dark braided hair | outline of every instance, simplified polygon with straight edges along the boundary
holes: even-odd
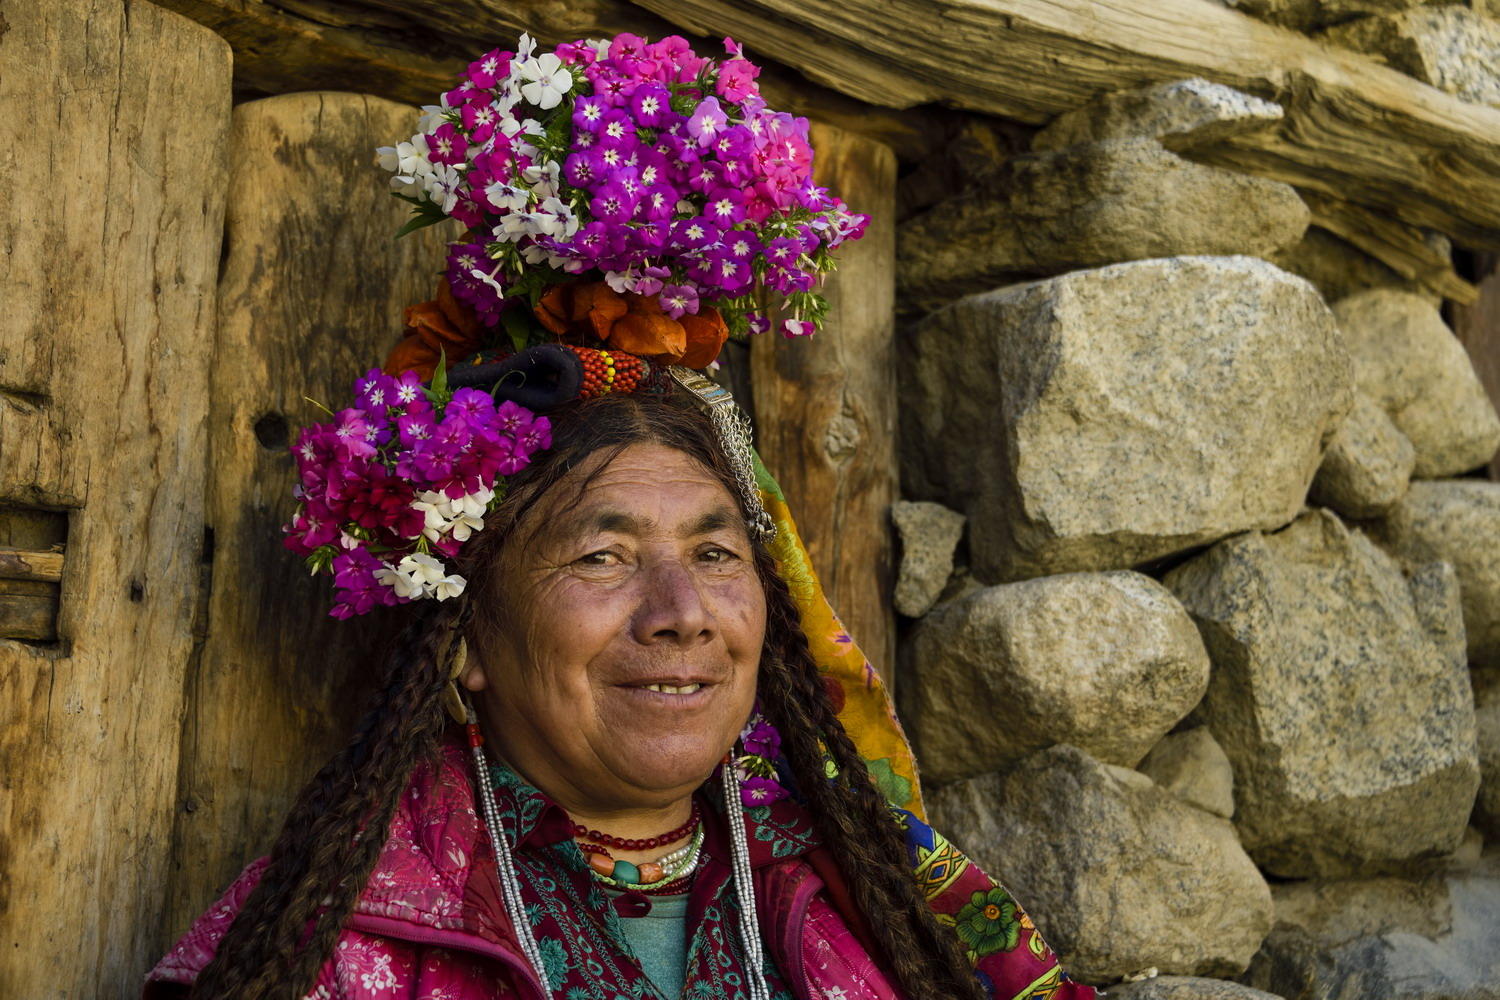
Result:
[[[463,607],[485,611],[468,617],[454,606],[422,604],[388,656],[382,685],[351,740],[300,792],[272,849],[269,864],[190,993],[201,1000],[285,1000],[304,996],[327,959],[376,862],[400,796],[418,763],[437,760],[448,717],[443,706],[448,645],[460,629],[479,653],[494,639],[503,582],[493,570],[502,547],[524,535],[526,515],[555,486],[598,451],[608,460],[630,444],[651,443],[676,448],[698,461],[738,497],[734,476],[705,417],[686,401],[614,394],[570,406],[553,414],[553,447],[507,482],[507,494],[460,557],[469,584]],[[833,708],[800,625],[796,606],[764,546],[755,542],[755,561],[767,598],[767,637],[759,679],[761,703],[782,735],[784,753],[818,827],[903,992],[911,1000],[985,997],[954,935],[936,921],[910,869],[900,829]],[[839,773],[826,777],[825,752]]]

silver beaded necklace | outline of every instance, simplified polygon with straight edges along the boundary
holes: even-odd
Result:
[[[524,956],[536,975],[545,996],[552,997],[552,989],[533,930],[527,918],[512,854],[512,846],[499,819],[488,760],[472,706],[466,706],[466,728],[473,757],[485,823],[494,850],[504,904]],[[732,877],[738,901],[740,933],[747,964],[747,982],[752,1000],[769,1000],[770,995],[764,974],[764,953],[760,935],[738,775],[731,756],[722,767],[725,810],[730,832]]]

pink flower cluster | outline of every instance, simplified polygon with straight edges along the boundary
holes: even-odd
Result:
[[[374,368],[355,382],[356,404],[337,413],[332,421],[304,428],[292,448],[299,472],[297,512],[285,529],[284,545],[307,558],[312,570],[332,572],[338,599],[330,613],[340,619],[420,597],[446,598],[462,591],[464,580],[447,572],[440,559],[456,555],[496,496],[497,481],[526,467],[533,453],[551,445],[550,421],[508,401],[497,406],[488,393],[473,389],[428,388],[410,371],[394,378]]]
[[[606,42],[573,41],[539,57],[524,34],[517,52],[493,50],[471,64],[462,82],[424,115],[424,132],[380,153],[408,198],[461,221],[469,233],[450,252],[447,276],[455,294],[492,323],[525,275],[540,275],[549,283],[596,271],[617,291],[656,296],[674,319],[713,302],[734,331],[760,332],[774,325],[757,303],[774,291],[786,315],[775,324],[788,336],[814,332],[827,306],[814,289],[821,274],[833,269],[831,250],[863,233],[868,221],[813,182],[807,119],[768,109],[755,81],[760,71],[731,39],[724,39],[729,58],[717,63],[700,57],[678,35],[652,42],[625,32]]]

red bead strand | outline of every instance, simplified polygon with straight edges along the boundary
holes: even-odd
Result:
[[[626,851],[637,851],[648,850],[674,843],[689,835],[697,826],[700,818],[699,807],[694,799],[689,819],[679,827],[658,836],[642,839],[625,839],[613,837],[596,830],[592,830],[580,824],[574,824],[573,833],[576,838],[585,838],[591,842]]]

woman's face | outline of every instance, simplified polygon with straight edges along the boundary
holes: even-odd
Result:
[[[479,694],[488,738],[509,763],[571,812],[589,814],[669,806],[703,783],[739,733],[752,707],[765,630],[765,600],[741,514],[725,486],[690,456],[662,445],[629,445],[595,475],[580,495],[574,484],[604,460],[586,462],[539,503],[527,520],[540,526],[500,555],[503,636],[465,672],[464,684]]]

